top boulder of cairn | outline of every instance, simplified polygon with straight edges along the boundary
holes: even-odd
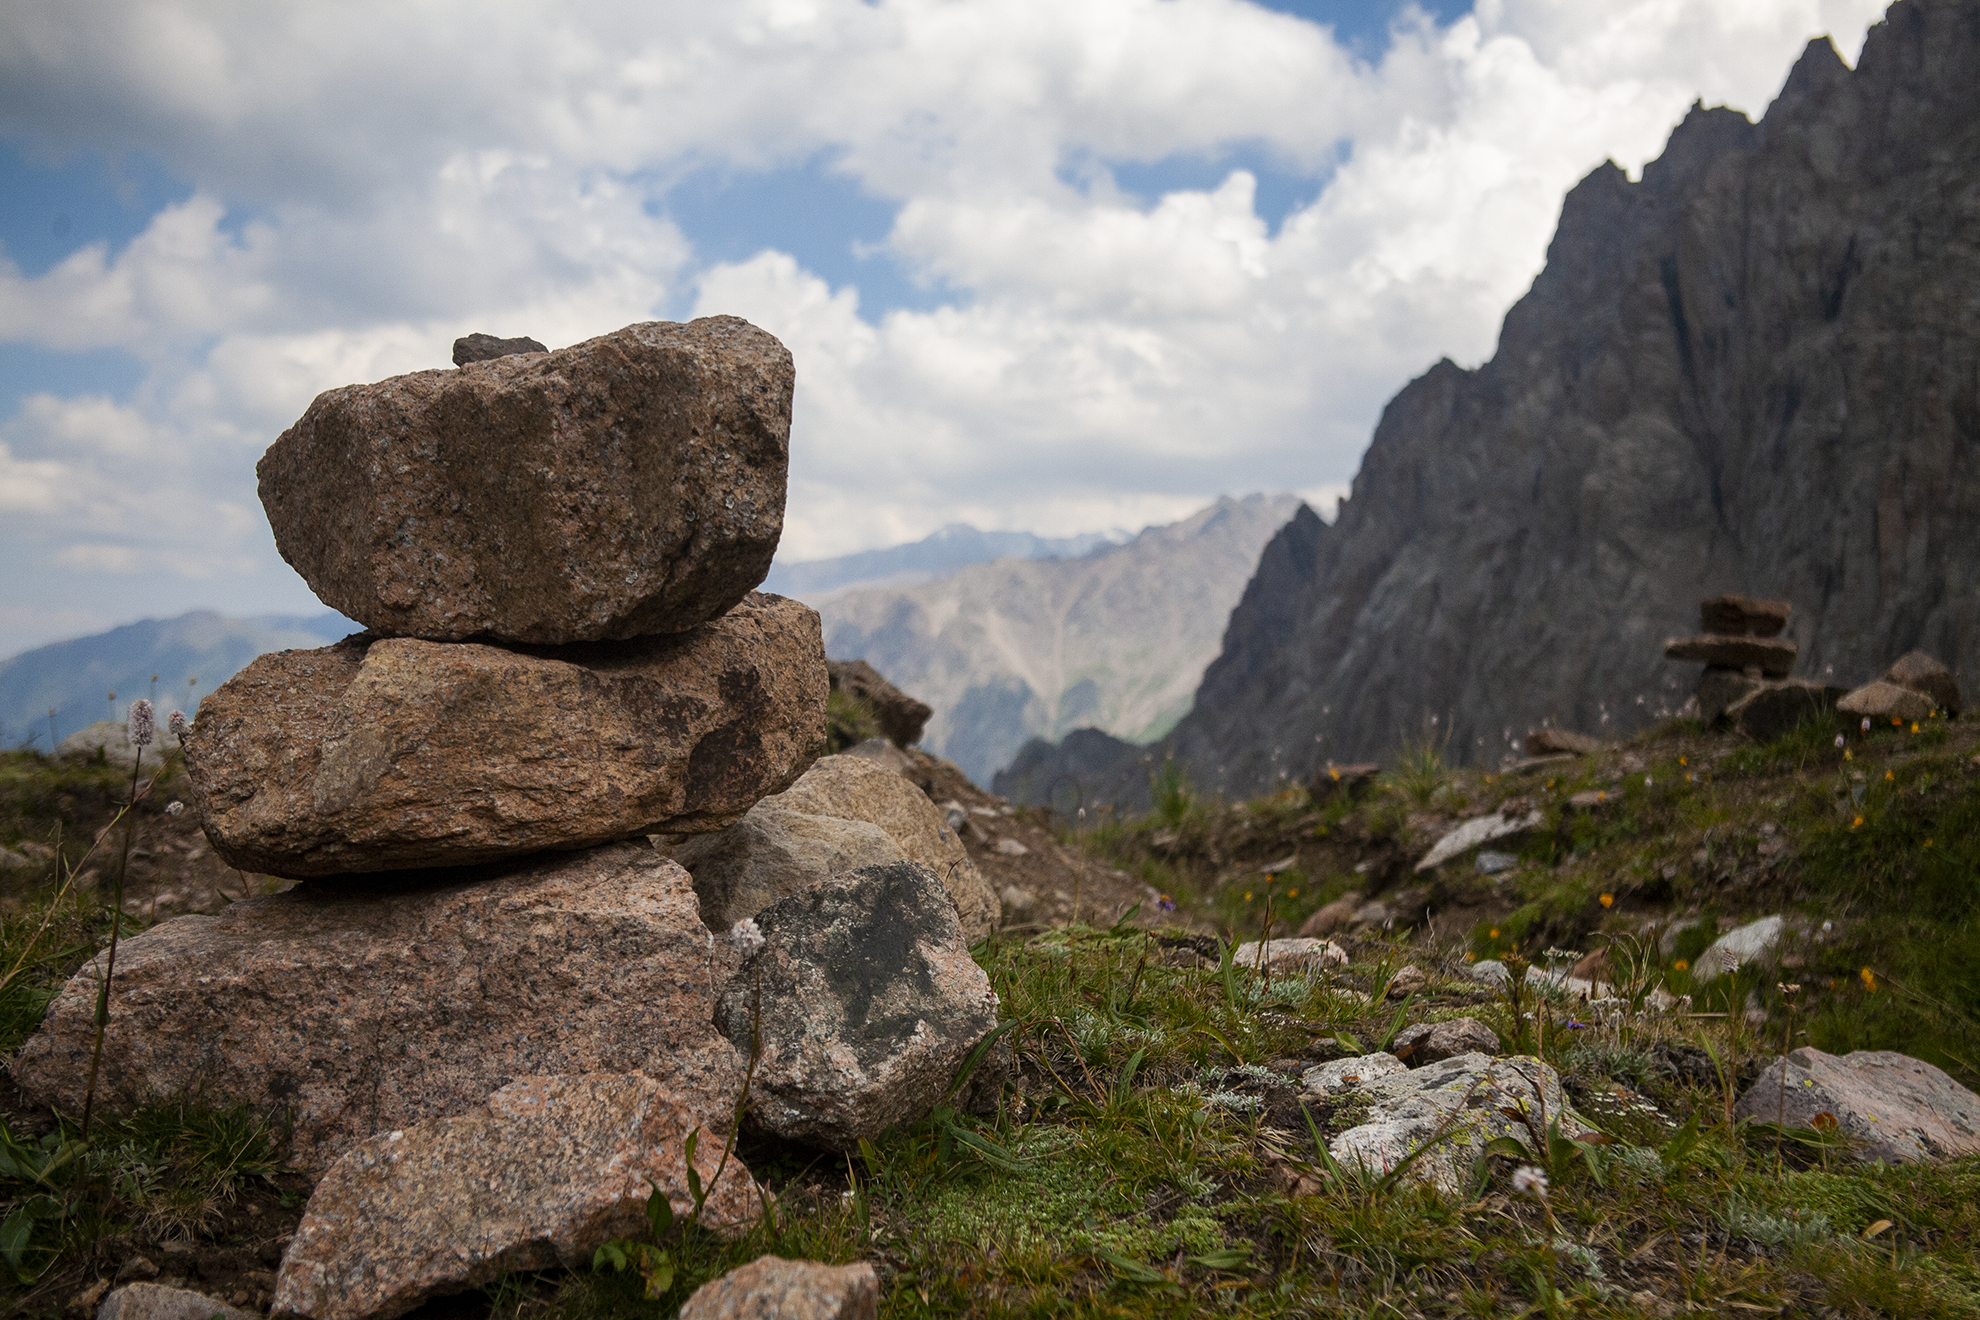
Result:
[[[1775,637],[1785,629],[1791,613],[1791,603],[1787,601],[1766,600],[1740,595],[1726,595],[1703,600],[1700,606],[1701,628],[1704,633],[1729,636]]]
[[[259,491],[281,552],[325,603],[381,634],[444,641],[474,639],[550,645],[684,631],[728,611],[765,577],[782,532],[794,372],[791,355],[776,338],[738,318],[721,316],[686,323],[643,322],[555,352],[524,351],[327,391],[271,447],[258,465]]]

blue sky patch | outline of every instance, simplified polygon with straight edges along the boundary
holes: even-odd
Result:
[[[33,159],[11,144],[0,143],[0,242],[9,258],[29,277],[41,276],[75,251],[93,243],[106,243],[113,256],[146,229],[157,212],[192,196],[192,187],[171,177],[155,159],[138,153],[113,164],[92,153],[78,153],[59,163]]]

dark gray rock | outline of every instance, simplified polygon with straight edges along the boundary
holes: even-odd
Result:
[[[1798,651],[1794,642],[1780,639],[1709,634],[1669,640],[1665,646],[1665,656],[1673,660],[1702,662],[1711,667],[1745,670],[1756,669],[1764,676],[1783,676],[1791,671]]]
[[[1742,595],[1723,595],[1703,601],[1700,607],[1701,629],[1704,633],[1738,636],[1774,637],[1785,629],[1792,613],[1791,601],[1764,600]]]
[[[1695,695],[1698,704],[1697,717],[1707,725],[1715,724],[1729,708],[1766,685],[1765,679],[1748,675],[1741,670],[1708,665],[1699,680]]]
[[[1792,678],[1760,685],[1727,707],[1723,715],[1736,730],[1758,742],[1769,742],[1790,731],[1803,720],[1834,709],[1848,690],[1808,680]]]
[[[970,957],[953,905],[934,871],[916,862],[903,862],[849,871],[810,891],[782,900],[754,918],[763,942],[728,982],[716,1007],[716,1024],[745,1054],[761,1042],[751,1093],[750,1122],[774,1135],[842,1150],[926,1114],[948,1089],[967,1053],[997,1025],[997,999],[984,972]]]
[[[930,706],[910,696],[890,682],[867,662],[862,660],[828,662],[831,691],[842,691],[864,703],[874,716],[883,734],[898,747],[906,748],[920,741],[922,731],[934,711]]]
[[[1637,182],[1612,163],[1597,168],[1567,195],[1543,273],[1505,319],[1495,358],[1473,371],[1441,361],[1388,403],[1348,498],[1332,526],[1305,509],[1268,544],[1188,714],[1152,756],[1173,749],[1202,790],[1237,797],[1273,790],[1285,770],[1304,778],[1323,760],[1383,760],[1427,712],[1446,713],[1451,758],[1497,763],[1510,731],[1552,720],[1618,740],[1683,705],[1698,670],[1660,657],[1661,641],[1696,617],[1699,601],[1732,589],[1797,603],[1785,636],[1800,647],[1800,673],[1856,682],[1914,647],[1943,658],[1957,675],[1980,672],[1980,484],[1964,475],[1980,466],[1980,207],[1970,204],[1980,144],[1980,7],[1971,0],[1902,0],[1871,30],[1853,72],[1825,39],[1810,43],[1760,126],[1731,110],[1694,107]]]
[[[484,333],[473,333],[455,340],[451,358],[456,368],[471,362],[484,361],[511,355],[549,352],[546,346],[530,337],[502,338]]]

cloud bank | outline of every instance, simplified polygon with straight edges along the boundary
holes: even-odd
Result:
[[[1827,31],[1852,61],[1881,5],[1854,0],[1485,1],[1445,26],[1405,8],[1378,60],[1358,60],[1323,27],[1239,0],[1089,0],[1085,3],[753,0],[723,5],[250,5],[103,2],[13,7],[0,17],[0,135],[28,157],[74,163],[141,156],[190,186],[125,245],[85,244],[43,271],[0,257],[0,346],[136,363],[134,388],[27,390],[0,423],[4,651],[62,634],[93,607],[105,621],[203,604],[238,610],[306,607],[307,591],[276,557],[253,493],[253,461],[321,388],[445,363],[453,337],[476,329],[567,344],[639,319],[735,312],[783,337],[800,369],[785,555],[814,558],[915,538],[953,520],[1057,534],[1179,517],[1222,491],[1337,491],[1352,475],[1383,401],[1442,355],[1470,365],[1490,356],[1500,317],[1538,271],[1563,192],[1605,157],[1636,170],[1696,97],[1760,114],[1808,38]],[[755,180],[712,214],[686,205],[709,180]],[[735,233],[766,236],[751,256],[715,260]],[[870,235],[845,218],[890,216]]]

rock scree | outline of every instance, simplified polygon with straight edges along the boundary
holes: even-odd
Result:
[[[681,631],[725,613],[765,577],[782,531],[794,371],[791,355],[774,337],[736,317],[718,316],[683,324],[644,322],[554,352],[508,355],[324,392],[258,464],[260,495],[281,553],[325,603],[381,634],[448,642],[477,638],[550,645]]]

